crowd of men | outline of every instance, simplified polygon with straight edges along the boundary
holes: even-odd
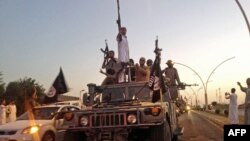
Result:
[[[8,105],[5,99],[1,99],[0,102],[0,125],[10,122],[16,121],[17,115],[17,108],[14,100],[13,99],[8,101]],[[33,87],[27,91],[27,98],[25,100],[24,105],[24,109],[25,111],[29,111],[35,107],[40,105],[37,101],[37,91],[35,87],[35,86]]]
[[[139,62],[135,64],[133,59],[129,57],[129,46],[126,34],[127,33],[127,29],[125,27],[121,27],[118,34],[116,38],[118,47],[118,58],[115,57],[115,52],[112,50],[109,51],[104,58],[104,59],[100,72],[106,75],[106,78],[103,80],[102,85],[107,85],[126,82],[132,82],[130,81],[138,82],[145,81],[145,82],[149,81],[150,76],[150,72],[152,68],[153,63],[152,59],[147,59],[147,61],[145,57],[140,57]],[[167,86],[168,86],[170,94],[171,94],[171,99],[175,99],[179,96],[178,93],[178,86],[183,84],[180,80],[177,69],[173,67],[174,64],[172,60],[168,60],[166,63],[167,67],[162,70],[162,74],[164,75],[164,81]],[[106,71],[101,70],[103,69]]]
[[[0,111],[0,125],[3,124],[10,122],[12,122],[16,120],[16,110],[17,112],[15,102],[14,100],[9,101],[9,102],[6,106],[6,100],[4,99],[1,100]]]

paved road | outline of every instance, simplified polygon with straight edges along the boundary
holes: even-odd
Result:
[[[223,128],[222,128],[200,115],[191,111],[190,111],[187,113],[182,114],[179,118],[181,126],[185,127],[184,128],[184,132],[183,135],[179,136],[179,141],[223,141]]]

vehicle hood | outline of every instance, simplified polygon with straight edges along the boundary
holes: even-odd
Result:
[[[0,130],[18,130],[23,129],[29,127],[33,125],[40,125],[40,126],[54,123],[51,121],[53,120],[38,120],[34,121],[30,120],[19,120],[12,122],[1,125],[0,126]]]
[[[156,103],[149,102],[145,102],[133,103],[123,102],[125,103],[119,102],[121,103],[109,103],[109,105],[101,105],[97,107],[89,107],[84,110],[91,110],[97,108],[97,109],[99,108],[103,108],[101,109],[106,108],[114,108],[119,109],[119,107],[125,109],[126,109],[127,106],[129,110],[130,108],[131,110],[131,106],[140,106],[138,107],[143,106],[159,106],[163,103],[159,102],[154,102]],[[165,101],[164,103],[163,101],[164,105],[168,105]]]
[[[157,102],[154,103],[150,102],[141,102],[141,105],[144,106],[150,106],[161,105],[163,103]],[[166,104],[166,102],[162,102],[165,104]]]

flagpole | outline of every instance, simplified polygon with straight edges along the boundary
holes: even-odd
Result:
[[[160,51],[162,50],[158,48],[158,35],[156,38],[155,44],[156,48],[155,50],[156,56],[158,56],[159,58],[158,62],[159,60],[159,66],[161,62],[160,54],[161,55]],[[161,105],[163,109],[163,112],[166,113],[165,108],[163,108],[164,104],[163,103],[163,99],[162,88],[160,87],[160,97]],[[164,79],[161,77],[163,75],[158,75],[160,76],[160,80]],[[160,71],[157,73],[161,74],[161,70],[157,70]],[[162,83],[162,81],[159,82]],[[161,87],[162,84],[160,84]],[[163,85],[165,85],[164,83]]]
[[[164,107],[163,109],[164,103],[163,102],[162,89],[160,87],[160,96],[161,104],[163,111],[164,115],[166,112]],[[165,119],[165,118],[164,117],[164,119]]]

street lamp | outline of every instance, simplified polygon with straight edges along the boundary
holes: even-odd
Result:
[[[230,60],[235,58],[236,57],[231,57],[227,59],[218,64],[212,71],[209,75],[206,81],[206,83],[204,83],[204,82],[200,75],[192,68],[184,64],[176,62],[174,62],[174,64],[178,64],[186,67],[193,71],[199,78],[203,86],[205,94],[205,110],[208,109],[208,102],[207,93],[207,89],[209,81],[209,80],[214,72],[215,72],[216,69],[224,63]]]
[[[203,89],[202,85],[197,91],[196,93],[192,87],[189,88],[193,91],[193,95],[195,95],[196,108],[198,106],[198,102],[197,98],[198,96],[198,92],[202,89]]]
[[[186,94],[185,98],[187,96],[188,97],[186,103],[191,105],[192,108],[192,95],[190,95],[185,89],[184,91]],[[189,102],[190,100],[190,104]]]
[[[235,58],[236,57],[231,57],[227,59],[218,64],[212,71],[208,77],[206,82],[206,86],[204,87],[205,89],[205,99],[206,109],[208,108],[207,105],[208,107],[207,103],[208,105],[207,94],[207,89],[209,80],[214,72],[215,72],[216,69],[224,63],[230,60]]]
[[[235,0],[240,9],[242,14],[244,18],[248,28],[249,34],[250,36],[250,26],[246,15],[243,8],[238,0]]]
[[[189,88],[193,91],[193,95],[195,96],[195,106],[197,109],[197,95],[192,87]]]
[[[194,72],[199,78],[203,86],[203,89],[204,87],[205,88],[205,84],[203,80],[199,74],[192,68],[184,64],[176,62],[173,63],[176,64],[184,66],[188,68]],[[206,90],[204,89],[205,93],[205,103],[207,109],[207,101],[206,94]]]
[[[197,91],[196,95],[198,96],[199,91],[204,88],[202,87],[200,87]]]

